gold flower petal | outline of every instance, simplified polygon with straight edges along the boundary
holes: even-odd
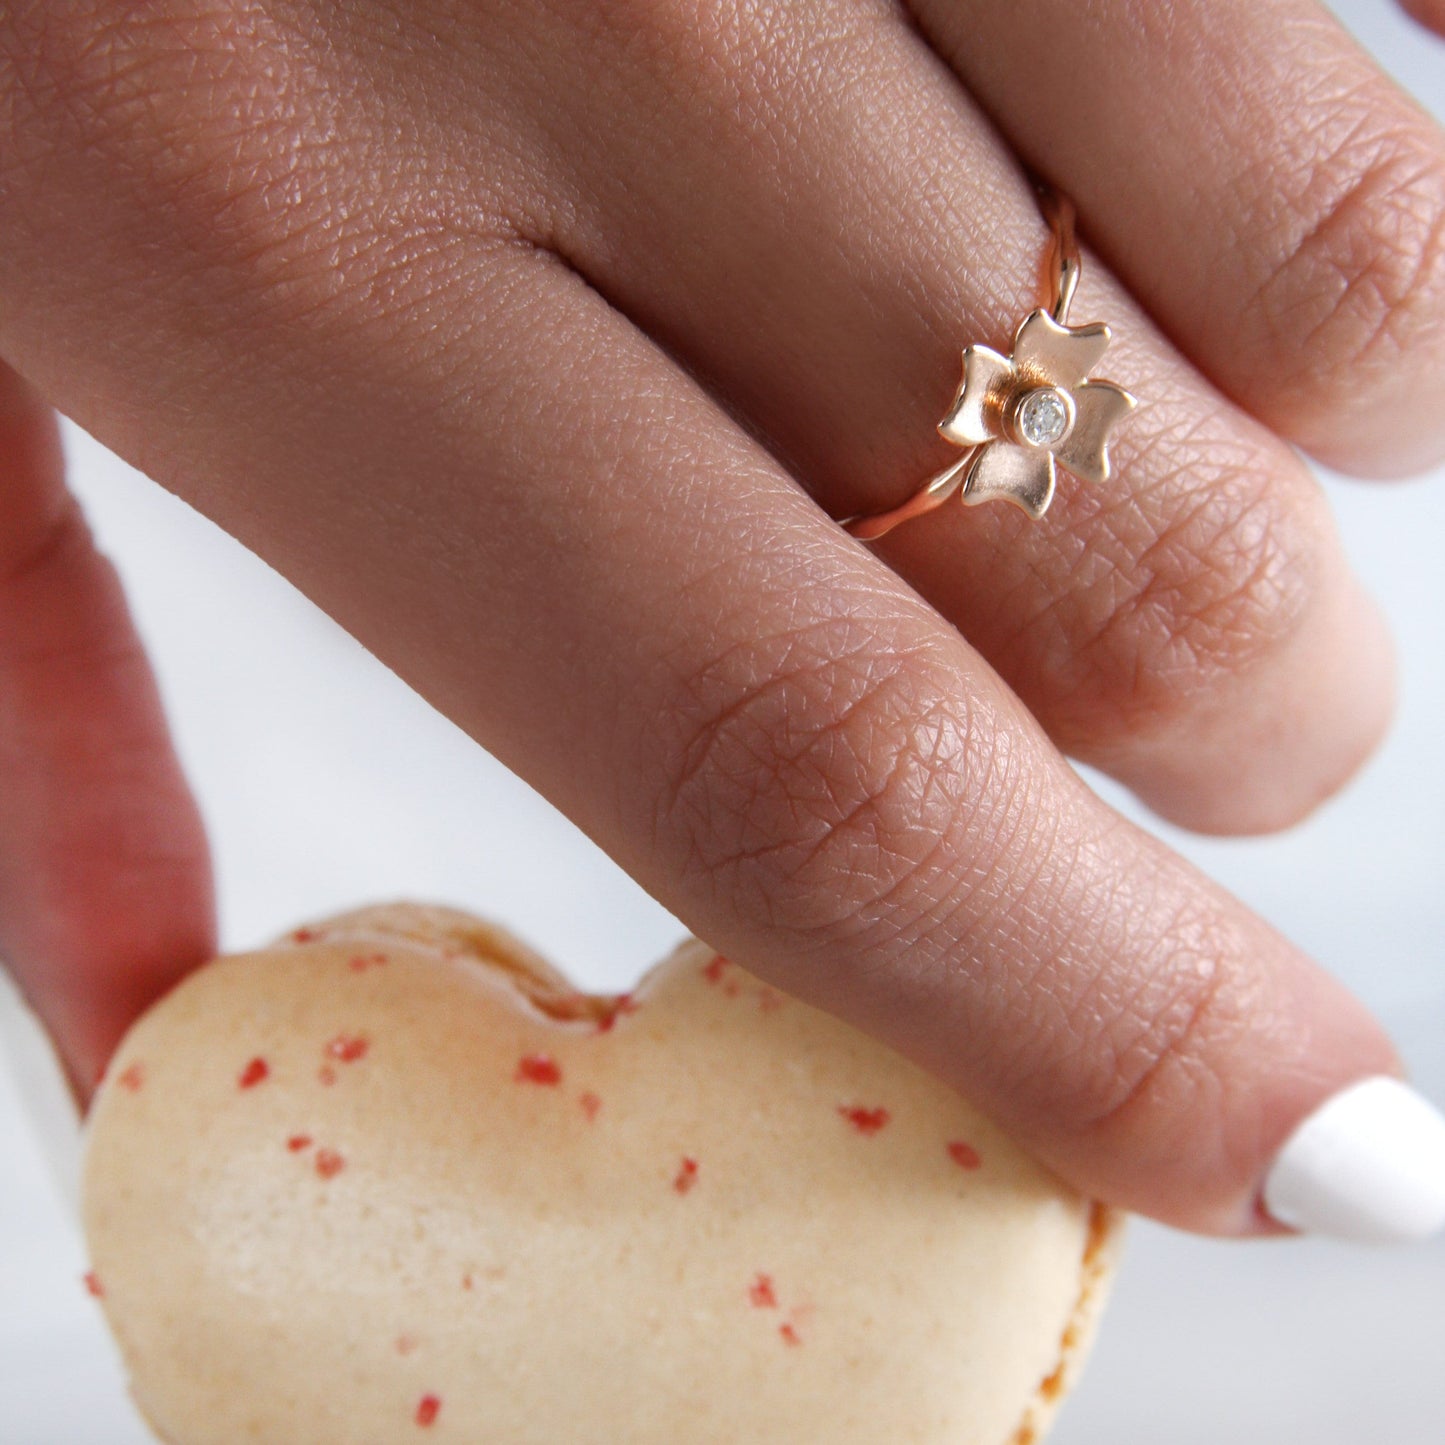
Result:
[[[964,486],[962,499],[967,506],[997,499],[1012,501],[1035,519],[1041,517],[1052,499],[1056,482],[1055,460],[1049,452],[1033,450],[996,440],[984,447],[971,465]]]
[[[1045,310],[1035,310],[1020,324],[1014,344],[1013,364],[1022,377],[1034,385],[1050,385],[1066,390],[1078,386],[1103,357],[1112,338],[1107,324],[1099,323],[1077,328],[1059,325]]]
[[[1076,410],[1076,419],[1070,435],[1054,449],[1058,462],[1073,474],[1088,482],[1105,483],[1112,473],[1107,448],[1113,426],[1137,406],[1137,400],[1128,392],[1107,381],[1093,381],[1078,386],[1071,391]]]
[[[997,405],[990,403],[990,395],[1006,387],[1013,372],[1009,360],[990,348],[974,345],[963,353],[963,377],[951,407],[937,428],[944,437],[960,446],[975,446],[992,440],[999,433],[989,420]]]

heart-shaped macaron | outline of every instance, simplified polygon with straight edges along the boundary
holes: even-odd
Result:
[[[845,1024],[781,995],[695,940],[685,944],[620,1001],[583,996],[500,930],[451,909],[399,904],[359,910],[294,932],[269,949],[217,960],[189,978],[134,1026],[112,1064],[91,1112],[84,1214],[97,1292],[123,1351],[139,1407],[170,1445],[376,1445],[431,1440],[483,1445],[882,1445],[1019,1445],[1037,1439],[1081,1362],[1113,1262],[1117,1217],[1066,1189],[940,1082]]]

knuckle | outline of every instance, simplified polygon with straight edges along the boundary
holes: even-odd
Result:
[[[35,112],[76,149],[88,146],[107,159],[123,161],[136,168],[148,159],[155,168],[179,164],[203,137],[193,134],[195,126],[174,123],[211,113],[229,78],[238,75],[249,49],[266,40],[247,19],[244,7],[221,7],[198,0],[160,0],[140,16],[119,7],[83,3],[35,15],[33,5],[6,32],[15,52],[10,57]],[[258,79],[272,57],[259,55],[251,79]]]
[[[364,13],[344,19],[314,5],[203,0],[157,0],[139,21],[127,7],[85,4],[11,28],[10,49],[25,52],[20,87],[35,123],[20,132],[35,137],[37,167],[62,162],[71,178],[119,208],[120,225],[183,259],[189,274],[204,280],[206,303],[270,321],[309,321],[333,309],[365,318],[416,307],[467,269],[461,252],[524,250],[522,203],[508,194],[510,174],[472,171],[454,191],[436,182],[436,157],[416,150],[420,118],[409,111],[419,92],[395,56],[386,56]],[[341,44],[336,31],[348,23],[359,31]]]
[[[1051,729],[1065,747],[1086,748],[1124,735],[1147,735],[1188,715],[1223,683],[1278,651],[1294,636],[1314,600],[1320,552],[1329,525],[1308,475],[1294,465],[1285,470],[1242,436],[1221,433],[1207,419],[1191,419],[1188,408],[1169,409],[1165,396],[1155,403],[1156,419],[1120,442],[1121,461],[1131,474],[1150,480],[1111,501],[1089,495],[1098,520],[1065,563],[1072,575],[1049,595],[1067,598],[1067,622],[1052,607],[1028,620],[1035,636],[1025,644],[1033,673],[1050,706]]]
[[[757,50],[760,25],[753,13],[759,8],[749,0],[617,0],[602,6],[591,0],[560,0],[560,14],[568,31],[590,38],[590,47],[620,65],[660,96],[684,95],[699,108],[735,107],[739,80],[746,72],[745,57]]]
[[[139,19],[127,8],[89,5],[68,8],[38,25],[28,66],[28,85],[48,150],[74,163],[96,161],[105,166],[109,186],[143,194],[148,212],[164,221],[178,243],[213,260],[228,251],[261,249],[262,239],[308,223],[314,149],[301,108],[295,104],[297,73],[306,63],[304,51],[288,42],[280,26],[261,7],[190,0],[160,0]]]
[[[801,0],[795,5],[781,8],[764,0],[613,0],[601,7],[592,0],[560,0],[561,10],[571,27],[601,38],[609,51],[622,51],[662,81],[691,88],[710,77],[732,89],[761,66],[769,70],[787,62],[790,53],[815,22],[828,23],[830,6],[817,0]]]
[[[667,849],[729,906],[762,918],[803,945],[865,933],[898,936],[939,900],[925,879],[960,849],[960,819],[978,817],[980,795],[992,787],[970,704],[953,693],[925,657],[898,653],[849,623],[834,623],[755,643],[723,658],[685,686],[669,754],[669,776],[658,805],[657,830]]]
[[[570,33],[588,37],[588,50],[628,77],[630,105],[655,107],[666,119],[666,132],[689,134],[712,150],[717,166],[745,166],[752,181],[760,181],[759,154],[765,154],[779,172],[786,171],[795,142],[798,107],[815,106],[840,76],[876,79],[878,51],[896,38],[897,10],[891,0],[859,0],[842,7],[829,0],[798,0],[783,6],[767,0],[611,0],[603,6],[592,0],[552,0]]]
[[[1445,296],[1445,160],[1437,140],[1411,119],[1384,128],[1367,119],[1346,122],[1346,138],[1309,170],[1310,184],[1291,208],[1293,224],[1258,296],[1258,313],[1269,342],[1267,354],[1274,359],[1272,386],[1280,405],[1304,408],[1322,396],[1329,405],[1348,405],[1397,365],[1399,358],[1429,339],[1437,347],[1442,337],[1440,315]]]

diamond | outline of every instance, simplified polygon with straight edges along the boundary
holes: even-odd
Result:
[[[1031,446],[1042,449],[1053,447],[1063,440],[1071,428],[1071,409],[1066,398],[1055,388],[1047,387],[1034,390],[1024,397],[1017,410],[1017,429],[1021,439]]]

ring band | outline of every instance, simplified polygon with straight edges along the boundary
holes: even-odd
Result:
[[[1031,312],[1018,327],[1010,357],[976,344],[963,352],[963,375],[950,408],[937,429],[948,441],[967,449],[959,459],[932,477],[910,499],[890,510],[847,518],[841,524],[855,538],[874,541],[904,521],[937,508],[958,492],[964,506],[1000,499],[1014,503],[1036,520],[1043,516],[1054,496],[1058,465],[1088,482],[1103,483],[1112,475],[1108,447],[1113,428],[1137,406],[1136,397],[1110,381],[1086,379],[1106,351],[1113,334],[1103,322],[1072,328],[1066,319],[1082,272],[1072,203],[1051,185],[1039,186],[1039,204],[1052,236],[1045,263],[1049,279],[1049,306]]]

